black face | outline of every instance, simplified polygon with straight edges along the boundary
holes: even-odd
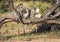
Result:
[[[24,7],[23,6],[22,2],[20,5],[20,8]]]

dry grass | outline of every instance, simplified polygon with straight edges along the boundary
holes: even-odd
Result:
[[[45,42],[45,38],[50,38],[48,39],[49,41],[48,42],[50,41],[51,38],[55,39],[54,38],[59,38],[60,36],[57,36],[57,34],[52,32],[51,33],[47,32],[47,33],[42,33],[38,35],[39,34],[29,33],[30,32],[33,31],[36,28],[36,24],[32,25],[32,24],[29,24],[29,25],[23,25],[21,23],[18,24],[18,23],[15,22],[9,22],[4,24],[0,30],[1,33],[3,33],[5,36],[11,36],[12,38],[16,38],[19,39],[18,42],[19,40],[24,40],[22,42],[23,42],[26,40],[29,42],[29,40],[33,40],[33,41],[30,42],[36,42],[41,40]],[[26,7],[31,7],[32,5],[39,6],[42,11],[41,12],[43,12],[43,10],[45,10],[47,7],[50,7],[51,5],[50,3],[46,3],[45,1],[44,3],[40,2],[37,1],[37,2],[35,2],[35,4],[34,4],[34,2],[30,1],[30,2],[15,2],[14,5],[16,7],[18,4],[23,3],[24,6]],[[21,35],[23,33],[23,27],[25,27],[25,30],[27,34],[24,36],[24,35],[15,36],[18,35],[18,30]],[[2,17],[4,14],[0,14],[0,17]],[[33,39],[35,39],[35,40],[38,39],[37,41],[35,41]],[[40,6],[39,5],[40,5]],[[5,13],[6,14],[6,13]],[[41,38],[42,38],[42,39]],[[44,39],[43,39],[44,38]],[[13,40],[14,40],[14,39]],[[47,40],[46,41],[47,41]]]

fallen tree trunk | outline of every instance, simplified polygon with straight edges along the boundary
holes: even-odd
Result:
[[[60,5],[60,1],[59,3],[53,6],[52,7],[49,11],[48,13],[47,11],[47,14],[39,19],[31,19],[23,20],[24,23],[33,23],[42,22],[49,19],[52,19],[58,16],[59,15],[60,15],[60,14],[54,15],[52,18],[49,18],[49,14],[50,16]]]
[[[20,20],[18,21],[24,23],[22,24],[33,23],[40,23],[48,21],[47,23],[51,23],[49,22],[54,23],[55,23],[55,22],[59,24],[60,22],[59,23],[55,21],[52,22],[51,18],[52,19],[53,19],[59,16],[60,14],[60,12],[57,14],[51,17],[48,16],[51,15],[60,5],[60,1],[59,3],[53,6],[52,7],[47,14],[39,19],[23,19],[22,16],[18,13],[19,12],[15,10],[18,8],[12,10],[16,13],[17,17],[14,16],[10,14],[6,15],[0,19],[0,24],[10,21],[14,20],[12,21],[17,21]],[[14,19],[17,18],[18,18],[18,20]],[[7,21],[6,22],[6,20],[7,20]]]
[[[24,20],[23,18],[23,22],[26,23],[34,23],[43,22],[54,19],[58,19],[56,17],[60,16],[60,12],[54,15],[55,16],[50,17],[46,16],[48,17],[44,18],[43,17],[39,19],[30,19]]]

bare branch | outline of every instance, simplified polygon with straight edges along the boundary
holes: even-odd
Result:
[[[52,19],[57,17],[60,16],[60,12],[51,17]]]
[[[48,20],[47,23],[51,23],[60,24],[60,20]]]

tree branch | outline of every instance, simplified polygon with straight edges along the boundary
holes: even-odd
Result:
[[[60,20],[48,20],[47,23],[51,23],[60,24]]]
[[[57,17],[60,16],[60,12],[51,17],[52,19]]]
[[[48,16],[52,14],[60,5],[60,1],[59,3],[53,6],[52,7],[46,15],[39,19],[33,19],[21,20],[25,23],[31,23],[42,22],[46,21],[50,18]],[[58,16],[59,14],[58,15],[54,15],[52,18],[52,19]]]

